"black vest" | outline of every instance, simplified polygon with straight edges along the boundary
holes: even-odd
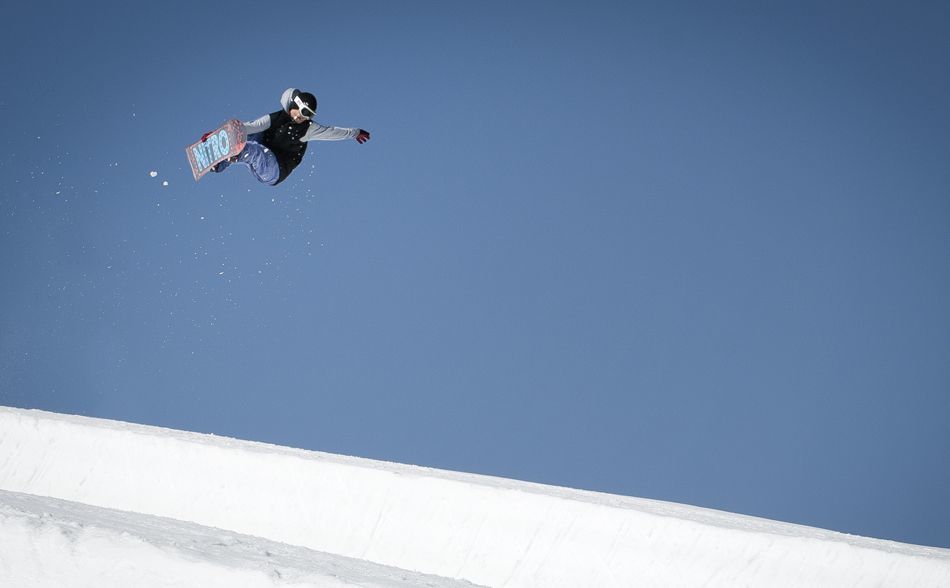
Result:
[[[307,131],[311,125],[309,120],[297,125],[286,111],[278,111],[270,114],[270,128],[259,134],[258,141],[270,149],[275,153],[278,162],[280,174],[277,183],[282,182],[301,162],[307,149],[307,143],[299,140]]]

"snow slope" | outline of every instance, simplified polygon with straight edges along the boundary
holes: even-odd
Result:
[[[0,489],[189,522],[347,558],[489,586],[801,586],[820,587],[881,586],[950,587],[950,550],[905,545],[687,506],[346,457],[145,426],[34,411],[0,408]]]
[[[105,588],[192,586],[206,588],[334,587],[355,586],[382,588],[403,588],[416,587],[453,588],[472,587],[470,583],[427,576],[244,535],[175,520],[96,507],[49,498],[0,490],[0,586],[31,588],[78,586]]]

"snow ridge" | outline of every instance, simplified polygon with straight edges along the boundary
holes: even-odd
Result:
[[[472,588],[470,583],[414,573],[363,561],[351,559],[176,520],[101,508],[49,498],[0,490],[0,585],[24,588],[52,586],[95,586],[99,588],[120,588],[150,586],[158,579],[161,586],[182,585],[229,588],[234,586],[253,587],[363,586],[369,588],[404,588],[422,586],[436,588]]]

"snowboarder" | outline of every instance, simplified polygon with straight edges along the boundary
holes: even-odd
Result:
[[[243,123],[248,136],[244,149],[237,155],[216,165],[211,171],[220,173],[233,164],[242,164],[247,166],[256,179],[265,184],[273,186],[283,181],[301,162],[307,149],[307,142],[314,140],[334,140],[355,139],[360,145],[369,140],[370,134],[362,129],[325,126],[313,120],[317,107],[317,99],[313,94],[289,87],[281,96],[282,110],[265,115],[256,120]],[[211,133],[206,133],[202,138],[204,142]]]

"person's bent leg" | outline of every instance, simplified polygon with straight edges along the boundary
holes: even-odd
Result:
[[[247,165],[253,175],[261,182],[265,184],[272,185],[276,184],[279,178],[280,171],[276,156],[272,150],[256,142],[249,141],[234,163]]]

